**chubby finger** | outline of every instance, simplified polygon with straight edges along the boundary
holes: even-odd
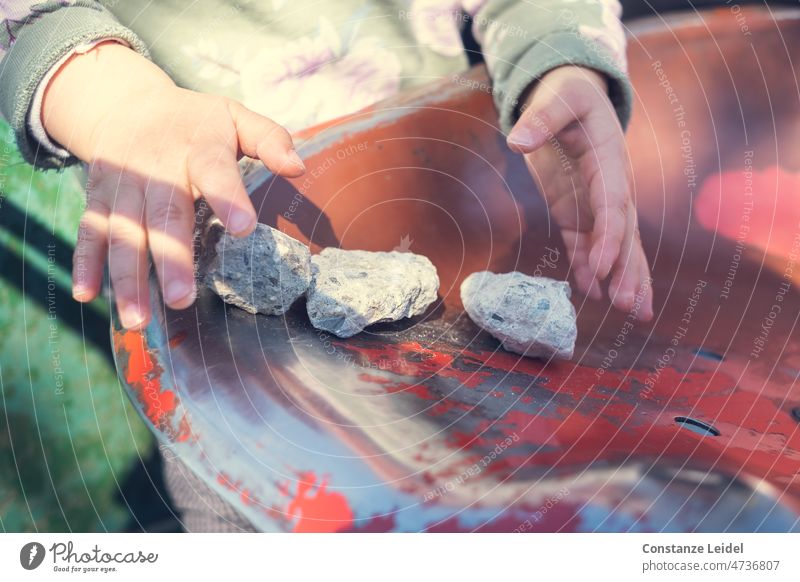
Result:
[[[599,279],[605,279],[616,261],[621,249],[629,223],[629,213],[634,212],[630,199],[630,183],[628,177],[628,158],[622,134],[601,138],[592,136],[600,134],[587,123],[587,130],[592,149],[586,152],[581,158],[581,170],[587,180],[589,191],[589,200],[594,218],[592,237],[593,242],[590,254],[590,264]]]
[[[588,255],[590,244],[590,236],[586,233],[571,231],[562,231],[562,236],[564,240],[576,285],[579,291],[594,300],[598,300],[602,298],[602,291],[598,280],[589,266]]]
[[[118,183],[109,219],[109,271],[117,307],[122,324],[129,329],[140,329],[150,320],[150,310],[148,292],[148,276],[147,239],[143,223],[144,198],[140,185],[131,180],[121,179]]]
[[[652,305],[652,291],[648,264],[646,256],[642,247],[634,214],[632,213],[631,224],[629,228],[630,234],[626,236],[609,288],[609,294],[615,307],[622,310],[631,311],[635,309],[638,319],[645,321],[651,320],[653,314]]]
[[[587,112],[587,101],[581,93],[573,91],[565,91],[557,92],[545,85],[540,85],[536,90],[530,103],[510,132],[507,139],[508,146],[514,151],[521,153],[531,153],[552,139],[573,122],[579,122]]]
[[[637,293],[642,295],[641,304],[639,314],[639,319],[646,321],[650,321],[654,317],[652,277],[646,255],[642,247],[641,251],[642,259],[640,263],[640,270],[639,287]]]
[[[625,233],[628,210],[624,202],[607,206],[596,207],[594,211],[595,216],[592,234],[592,246],[589,256],[589,264],[592,271],[598,279],[602,280],[606,278],[619,256]]]
[[[192,238],[194,222],[194,207],[190,193],[184,187],[172,184],[151,181],[147,186],[145,201],[145,210],[148,244],[161,286],[164,300],[172,309],[182,309],[188,307],[195,299],[195,289],[193,269]]]
[[[248,156],[261,160],[269,170],[275,174],[288,177],[296,177],[302,175],[305,171],[305,166],[295,149],[290,134],[281,126],[268,118],[256,113],[237,102],[230,102],[231,114],[237,131],[240,149]]]
[[[633,313],[640,321],[650,321],[653,317],[653,298],[652,283],[646,258],[642,250],[636,249],[628,264],[627,269],[619,282],[612,282],[610,286],[609,293],[612,298],[612,302],[616,308]]]
[[[87,206],[81,219],[73,259],[72,282],[72,290],[73,298],[80,302],[89,302],[96,298],[99,293],[102,284],[103,270],[105,264],[107,247],[109,207],[105,201],[90,193],[87,200]]]
[[[636,297],[635,297],[641,272],[640,265],[641,256],[634,247],[635,214],[631,212],[626,215],[625,233],[620,247],[620,251],[613,269],[613,274],[609,286],[609,294],[613,305],[622,311],[630,311],[634,306]]]
[[[642,244],[637,222],[634,234],[634,252],[638,254],[639,258],[638,264],[639,270],[639,276],[636,285],[636,291],[637,301],[639,305],[638,310],[638,318],[643,321],[649,321],[654,317],[653,300],[653,293],[652,278],[648,260]]]
[[[236,236],[247,236],[254,230],[257,222],[256,213],[242,182],[241,176],[235,153],[228,147],[222,144],[211,143],[197,149],[188,159],[188,177],[192,188],[196,189],[208,202],[215,213],[230,233]]]

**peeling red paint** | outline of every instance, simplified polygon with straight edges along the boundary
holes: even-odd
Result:
[[[139,331],[115,331],[113,337],[117,353],[124,358],[122,369],[126,381],[143,407],[143,413],[150,422],[175,442],[197,441],[197,437],[193,432],[187,415],[183,414],[178,422],[177,429],[171,423],[179,402],[174,391],[162,388],[161,379],[162,370],[149,350],[143,334]]]
[[[235,492],[239,492],[241,485],[241,481],[234,482],[228,474],[223,471],[217,475],[217,482],[223,486],[227,489]]]
[[[381,385],[388,394],[407,393],[412,394],[423,400],[438,400],[437,403],[429,408],[430,412],[435,416],[440,416],[454,410],[459,410],[465,412],[473,409],[470,405],[451,398],[441,397],[435,394],[426,386],[422,383],[416,383],[396,382],[385,376],[380,376],[373,374],[363,373],[358,376],[360,380]]]
[[[258,506],[262,505],[249,489],[245,489],[241,491],[240,497],[243,504],[247,506]]]
[[[468,449],[478,445],[485,446],[489,443],[486,439],[481,437],[479,433],[472,434],[453,430],[446,436],[445,441],[451,447],[459,449]]]
[[[364,334],[342,343],[371,373],[362,375],[321,354],[316,334],[302,325],[288,333],[291,349],[283,349],[284,329],[277,333],[281,350],[261,349],[246,361],[257,366],[265,354],[264,381],[223,392],[225,411],[239,415],[238,437],[271,440],[264,430],[265,409],[290,420],[280,426],[298,448],[278,447],[258,456],[271,460],[284,453],[292,465],[332,473],[330,484],[340,485],[361,474],[351,468],[373,470],[385,497],[354,490],[343,502],[353,508],[351,532],[367,527],[462,530],[478,525],[478,516],[500,515],[480,530],[511,531],[538,508],[524,506],[528,499],[505,495],[545,479],[576,483],[570,507],[564,502],[533,523],[529,531],[571,530],[583,508],[588,521],[599,515],[605,528],[627,527],[626,517],[656,517],[656,503],[613,469],[627,459],[643,466],[656,459],[666,467],[695,467],[724,476],[765,477],[782,490],[765,494],[782,504],[790,488],[800,492],[800,434],[791,410],[800,405],[795,384],[800,361],[786,309],[761,360],[743,361],[784,265],[755,257],[760,246],[777,255],[786,252],[800,218],[798,178],[785,179],[778,168],[760,169],[778,158],[761,147],[752,187],[756,205],[735,284],[744,300],[712,305],[731,257],[727,243],[738,238],[743,223],[746,177],[740,171],[710,179],[700,191],[685,187],[687,177],[650,171],[653,148],[646,133],[671,144],[674,112],[653,83],[642,102],[654,108],[653,125],[632,133],[640,167],[644,184],[639,190],[644,229],[661,236],[653,275],[660,318],[653,326],[638,324],[624,339],[613,340],[626,315],[612,313],[607,302],[581,302],[581,357],[594,366],[541,362],[475,347],[498,346],[484,335],[470,339],[457,296],[458,280],[478,267],[500,271],[536,255],[551,236],[541,199],[523,195],[530,177],[518,158],[509,157],[491,130],[491,97],[480,91],[448,98],[447,109],[460,111],[458,120],[432,123],[430,114],[387,124],[386,117],[365,117],[360,129],[344,128],[326,148],[312,152],[319,160],[341,145],[368,137],[381,158],[411,159],[402,140],[380,140],[399,129],[432,128],[476,144],[500,173],[468,172],[463,183],[472,191],[484,193],[489,238],[476,226],[463,239],[463,254],[442,248],[440,230],[427,228],[417,238],[420,252],[431,253],[442,275],[444,304],[418,325],[397,327],[391,334]],[[696,152],[720,151],[721,158],[699,155],[696,179],[703,180],[716,163],[741,171],[741,153],[752,145],[791,140],[790,124],[774,127],[764,96],[787,87],[785,67],[766,67],[765,85],[738,104],[729,98],[736,86],[756,77],[761,69],[744,58],[726,75],[708,75],[702,91],[685,75],[673,75],[695,126]],[[753,53],[725,9],[718,9],[713,16],[677,32],[690,51],[675,51],[676,27],[657,27],[632,46],[632,69],[641,79],[652,76],[653,55],[662,57],[667,68],[679,70],[688,56],[708,53],[708,31],[720,34],[725,54]],[[291,529],[314,511],[300,508],[328,491],[312,474],[307,485],[269,483],[271,463],[247,463],[237,475],[252,488],[228,496],[247,510],[262,486],[283,528]],[[364,201],[352,196],[324,217],[343,248],[383,249],[396,238],[377,219],[364,228],[348,228]],[[422,487],[438,492],[444,472],[464,463],[474,464],[512,434],[518,438],[471,479],[511,480],[496,487],[465,487],[463,496],[417,504]],[[698,276],[708,278],[708,292],[670,364],[649,381],[685,307],[685,293]],[[230,443],[212,442],[219,403],[209,398],[185,398],[198,414],[192,419],[209,427],[204,448],[217,466],[225,465]],[[760,18],[749,13],[748,25],[760,24],[757,46],[770,48],[800,29],[788,19]],[[682,496],[671,478],[662,492],[679,498],[667,527],[696,524],[706,507]],[[458,190],[431,187],[452,217],[470,219],[475,212]],[[358,455],[344,463],[319,456],[319,465],[308,461],[322,437]],[[674,423],[678,414],[711,422],[721,434],[705,438]],[[466,167],[459,153],[446,153],[450,139],[425,150],[457,169]],[[744,111],[756,121],[743,130],[736,122],[718,125],[708,115],[710,102],[726,120]],[[658,233],[665,210],[670,215],[693,211],[695,220]],[[335,174],[325,174],[329,185],[352,183],[352,168],[340,164]],[[290,225],[293,235],[309,237],[318,218],[315,210],[307,220]],[[594,461],[621,481],[604,483],[583,471]],[[314,208],[331,209],[329,193],[340,190],[319,185]],[[377,202],[387,197],[366,180],[357,187]],[[782,119],[791,119],[796,111],[781,99],[776,110]],[[691,353],[702,346],[717,357],[696,363]],[[203,379],[187,387],[192,395],[208,395]],[[399,211],[399,233],[418,213]],[[405,510],[398,524],[382,515],[388,508]],[[784,305],[797,313],[797,288],[792,288]],[[353,406],[346,406],[349,396],[376,395]],[[192,333],[192,341],[219,337],[219,333]],[[444,505],[452,502],[452,519],[441,523]],[[678,167],[679,151],[674,147],[667,166]],[[404,190],[402,177],[391,178],[392,190]],[[298,369],[308,358],[320,358],[304,371]],[[554,276],[566,276],[568,265],[562,262]],[[577,523],[576,528],[590,531],[597,523]],[[782,162],[798,166],[794,156],[781,156]],[[734,358],[741,360],[741,374],[730,365]],[[283,510],[288,503],[295,510],[289,519]],[[472,353],[460,351],[469,339]],[[274,199],[271,181],[264,190]],[[325,241],[314,235],[316,249]]]
[[[432,394],[426,386],[420,383],[416,383],[394,382],[385,377],[366,374],[359,374],[359,380],[376,383],[382,385],[387,393],[394,394],[404,392],[410,393],[422,399],[429,400],[435,400],[436,396]]]
[[[430,377],[436,375],[457,380],[466,387],[477,387],[491,376],[490,371],[472,370],[463,370],[456,366],[460,357],[459,353],[452,354],[422,346],[417,342],[403,342],[396,344],[366,345],[351,341],[349,342],[336,342],[336,346],[356,354],[357,360],[374,368],[403,376],[422,377]],[[461,363],[468,365],[466,361]]]
[[[308,532],[329,533],[349,529],[353,524],[353,512],[347,500],[342,494],[327,491],[327,478],[317,485],[318,480],[315,474],[309,471],[300,474],[296,490],[286,510],[289,519],[296,519],[293,531],[298,532]],[[288,486],[281,490],[289,491]]]
[[[762,393],[743,391],[731,375],[720,370],[663,368],[655,378],[650,368],[607,368],[598,375],[598,368],[570,362],[547,363],[501,351],[486,352],[457,350],[449,345],[430,349],[413,342],[366,347],[355,342],[341,344],[373,367],[379,362],[395,362],[395,366],[381,373],[362,374],[359,379],[382,387],[389,394],[407,393],[423,401],[438,401],[423,409],[433,417],[455,410],[467,413],[474,408],[454,395],[443,398],[431,389],[431,377],[452,378],[471,390],[483,388],[492,401],[503,399],[505,393],[497,389],[508,375],[517,374],[530,378],[529,388],[511,387],[512,394],[523,394],[533,386],[550,391],[552,396],[543,400],[527,394],[517,397],[519,403],[499,404],[498,418],[476,416],[465,425],[453,425],[442,438],[447,447],[484,456],[505,438],[516,437],[513,443],[493,458],[491,464],[475,478],[509,479],[521,467],[582,467],[600,458],[613,463],[632,458],[680,457],[693,466],[712,466],[735,473],[745,463],[749,473],[776,479],[791,477],[800,470],[800,434],[790,417]],[[673,419],[679,415],[689,415],[725,429],[720,436],[707,440],[678,426]],[[474,462],[471,454],[430,474],[431,482],[455,475]],[[420,379],[415,384],[398,375]],[[755,436],[748,438],[747,429]]]
[[[195,441],[197,440],[197,436],[193,432],[190,424],[186,415],[184,414],[181,419],[179,423],[178,431],[175,440],[178,442],[186,442],[190,440]]]
[[[170,390],[162,390],[160,376],[162,371],[156,363],[147,348],[146,342],[141,332],[128,330],[123,332],[115,332],[114,336],[117,349],[127,355],[127,361],[124,367],[125,380],[134,391],[139,401],[143,406],[144,415],[157,427],[162,428],[174,412],[177,404],[177,399],[174,392]]]
[[[469,412],[474,408],[466,403],[455,400],[451,398],[445,398],[428,410],[434,416],[440,416],[455,410],[463,412]]]
[[[380,384],[394,384],[394,381],[384,376],[380,376],[366,373],[359,374],[359,379],[363,381],[375,383]]]

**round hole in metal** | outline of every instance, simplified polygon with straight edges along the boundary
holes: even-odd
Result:
[[[724,357],[720,354],[711,350],[706,349],[702,348],[698,348],[693,351],[698,356],[707,359],[715,361],[723,361]]]

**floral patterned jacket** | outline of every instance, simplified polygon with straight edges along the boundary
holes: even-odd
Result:
[[[179,0],[49,0],[0,0],[0,110],[13,128],[25,159],[41,168],[61,168],[77,160],[47,137],[40,123],[41,95],[48,79],[68,56],[103,39],[114,38],[158,63],[180,86],[229,96],[293,130],[348,114],[407,88],[461,72],[469,66],[460,31],[470,22],[493,81],[493,90],[501,129],[508,131],[513,123],[518,98],[530,83],[552,68],[572,63],[603,71],[611,81],[610,95],[624,126],[631,112],[631,91],[625,73],[625,36],[619,19],[621,10],[618,0],[198,0],[192,3]]]

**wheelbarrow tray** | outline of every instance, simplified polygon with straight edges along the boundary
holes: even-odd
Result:
[[[796,529],[800,512],[799,347],[795,328],[800,309],[797,260],[800,110],[796,57],[800,48],[800,12],[747,11],[748,35],[726,9],[694,15],[638,22],[629,41],[629,66],[635,89],[635,112],[628,136],[642,237],[652,266],[656,317],[649,325],[575,293],[579,329],[575,360],[545,362],[509,354],[465,317],[458,293],[460,282],[473,271],[519,271],[561,279],[570,276],[566,250],[522,159],[506,148],[482,67],[298,135],[308,172],[294,181],[275,178],[262,169],[246,175],[260,220],[310,244],[314,253],[325,247],[420,252],[436,265],[441,281],[440,302],[415,320],[377,325],[346,341],[310,327],[302,300],[283,317],[254,316],[226,305],[205,287],[187,311],[166,310],[153,280],[154,319],[144,333],[123,331],[115,320],[113,338],[121,377],[140,412],[169,454],[178,456],[259,528],[270,531],[786,531]]]

